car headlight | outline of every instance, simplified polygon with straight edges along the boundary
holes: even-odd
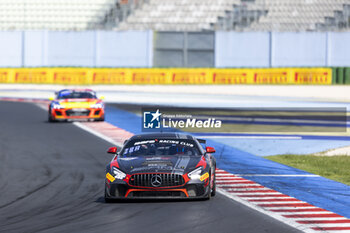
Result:
[[[203,171],[202,167],[198,167],[200,168],[197,168],[191,172],[189,174],[188,172],[188,176],[190,179],[194,179],[199,180],[201,176],[202,171]]]
[[[64,109],[64,106],[61,105],[57,103],[54,103],[52,106],[53,109]]]
[[[104,107],[103,103],[98,103],[91,105],[91,108],[103,108]]]
[[[126,174],[115,167],[112,167],[112,173],[114,176],[114,178],[122,180],[123,179],[126,177]]]

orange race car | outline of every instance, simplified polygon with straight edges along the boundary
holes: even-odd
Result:
[[[90,89],[66,89],[56,92],[56,98],[50,98],[51,102],[49,105],[48,114],[48,121],[51,122],[61,121],[68,120],[76,120],[83,119],[99,121],[104,121],[105,117],[104,102],[103,104],[102,98],[97,98],[96,93]]]

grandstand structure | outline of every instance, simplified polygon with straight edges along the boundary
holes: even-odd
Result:
[[[0,0],[0,30],[29,30],[33,29],[62,30],[70,31],[75,30],[93,30],[98,29],[121,30],[145,30],[168,31],[203,31],[224,30],[247,31],[317,31],[348,30],[350,26],[350,0]]]
[[[190,31],[211,30],[218,21],[218,18],[226,18],[226,12],[232,12],[234,5],[240,4],[240,0],[160,0],[151,0],[145,4],[128,17],[125,21],[118,25],[118,29],[124,30],[127,29],[137,29],[135,30],[151,29],[159,31]]]
[[[349,15],[347,9],[348,4],[350,4],[350,0],[272,0],[255,0],[254,4],[248,6],[248,10],[252,10],[265,11],[266,13],[257,20],[252,22],[248,29],[256,31],[317,31],[346,29],[349,25]]]
[[[116,8],[117,1],[113,0],[0,0],[0,30],[18,30],[37,29],[60,30],[84,30],[97,28],[102,24],[106,25],[107,21],[106,18],[111,10]]]
[[[142,30],[147,29],[151,29],[159,31],[192,31],[215,30],[256,31],[312,31],[335,30],[346,30],[349,28],[350,6],[350,0],[214,0],[150,0],[134,12],[123,22],[116,27],[121,30],[132,29]]]

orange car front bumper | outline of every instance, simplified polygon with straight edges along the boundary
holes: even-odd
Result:
[[[51,113],[52,117],[56,120],[76,119],[99,119],[103,118],[105,113],[103,108],[94,109],[94,108],[81,108],[77,109],[53,109]]]

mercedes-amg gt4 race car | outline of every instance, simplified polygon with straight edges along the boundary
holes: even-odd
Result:
[[[153,133],[151,134],[142,134],[134,136],[125,142],[123,147],[118,154],[116,146],[109,148],[108,153],[114,154],[112,161],[106,166],[105,193],[105,199],[108,203],[114,199],[143,198],[195,198],[210,199],[216,193],[215,177],[216,161],[212,154],[215,153],[215,148],[202,146],[206,140],[197,139],[189,135],[174,133]]]
[[[104,104],[102,100],[103,98],[98,99],[95,92],[90,89],[65,89],[56,93],[56,97],[51,99],[48,110],[48,120],[49,122],[84,119],[87,120],[104,121],[105,115]]]

